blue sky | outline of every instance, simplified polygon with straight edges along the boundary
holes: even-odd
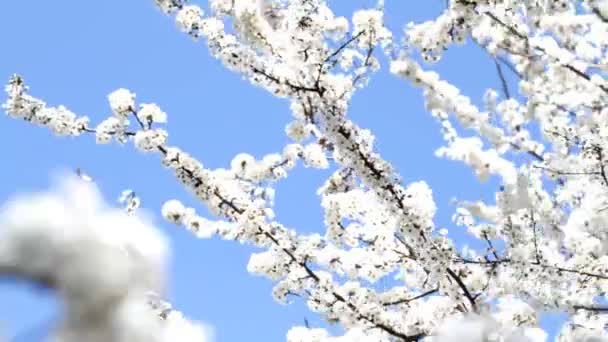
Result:
[[[5,1],[0,12],[0,80],[7,80],[14,71],[23,75],[33,94],[53,105],[64,104],[76,113],[89,115],[95,123],[108,116],[107,93],[123,86],[137,93],[139,101],[156,103],[168,113],[169,142],[188,151],[210,167],[226,167],[234,155],[245,152],[258,156],[279,151],[288,140],[283,128],[290,119],[288,103],[250,85],[239,76],[226,70],[210,56],[203,43],[197,43],[178,31],[173,21],[156,9],[152,0],[124,1],[23,0]],[[115,201],[123,189],[130,188],[138,193],[145,207],[154,212],[158,223],[170,237],[173,250],[170,297],[175,306],[191,318],[205,321],[215,327],[216,341],[241,341],[255,336],[256,341],[282,341],[290,326],[303,324],[305,316],[313,326],[322,322],[297,302],[288,306],[278,305],[271,297],[272,281],[247,275],[246,266],[252,248],[220,239],[198,240],[180,228],[161,222],[159,207],[167,199],[178,198],[197,209],[201,207],[160,164],[158,156],[139,153],[130,146],[107,145],[95,146],[94,137],[59,139],[46,130],[0,116],[0,142],[5,155],[0,172],[0,202],[19,192],[45,189],[50,183],[52,174],[58,170],[81,167],[95,179],[108,199]],[[369,86],[355,95],[349,115],[362,127],[369,128],[376,134],[378,151],[395,165],[406,182],[425,180],[432,186],[439,210],[436,223],[457,230],[449,221],[453,211],[452,198],[469,199],[490,198],[497,187],[495,181],[479,185],[472,172],[461,164],[435,158],[434,151],[441,143],[438,125],[424,109],[420,92],[384,70],[374,77]],[[0,334],[18,335],[17,341],[36,341],[58,314],[53,294],[2,279],[0,286]],[[277,187],[276,212],[280,221],[303,232],[322,232],[322,213],[316,191],[328,174],[300,167]],[[441,62],[431,67],[479,104],[485,88],[499,86],[493,62],[476,46],[451,49]],[[444,5],[444,0],[413,1],[386,0],[388,22],[398,35],[406,22],[427,20],[440,13]],[[354,8],[374,4],[368,0],[330,0],[337,13],[348,14]]]

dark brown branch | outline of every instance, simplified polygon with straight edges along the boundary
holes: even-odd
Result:
[[[436,293],[439,291],[439,288],[435,288],[430,290],[416,296],[409,298],[401,299],[390,302],[383,303],[384,306],[389,306],[394,305],[405,304],[425,297]]]
[[[326,57],[322,64],[324,64],[328,62],[339,54],[347,47],[353,42],[359,38],[365,31],[362,31],[357,34],[353,36],[336,49],[333,53]]]
[[[563,171],[551,169],[543,166],[537,165],[533,165],[534,168],[538,168],[551,173],[562,176],[562,175],[567,176],[586,175],[584,176],[593,175],[600,175],[600,172],[596,171]]]
[[[518,76],[518,78],[523,79],[523,77],[521,73],[510,63],[504,58],[500,56],[497,56],[496,55],[495,60],[499,61],[502,65],[506,66],[512,73]]]
[[[495,259],[495,260],[499,260],[500,258],[498,255],[496,250],[488,236],[486,232],[484,232],[483,235],[484,240],[485,240],[489,247],[489,248],[493,255]]]
[[[130,108],[130,113],[132,114],[136,121],[138,123],[142,130],[147,130],[145,129],[149,128],[149,124],[147,128],[137,115],[137,113],[134,108]]]
[[[601,12],[599,8],[595,7],[592,7],[592,12],[603,22],[607,24],[608,24],[608,17],[607,17]]]
[[[255,67],[252,67],[252,72],[263,76],[269,80],[279,85],[286,85],[296,91],[311,92],[317,93],[322,96],[324,89],[317,86],[313,87],[302,86],[300,85],[296,85],[292,83],[288,80],[282,81],[276,77],[267,73],[263,70],[259,69]]]
[[[525,150],[520,146],[516,144],[511,142],[510,145],[512,147],[519,151],[523,151],[528,154],[534,158],[539,161],[544,162],[544,157],[541,156],[541,155],[534,151],[530,150]]]
[[[534,217],[532,212],[531,211],[531,216],[533,232],[533,240],[535,252],[535,258],[537,263],[540,264],[541,262],[539,252],[538,244],[537,229],[537,224],[535,219],[534,221]]]
[[[595,312],[608,312],[608,307],[602,306],[588,306],[579,305],[572,307],[576,310],[583,310]]]
[[[508,99],[512,98],[511,97],[507,82],[501,66],[498,61],[494,58],[494,63],[500,80],[502,89],[505,97]]]
[[[463,293],[467,299],[469,301],[474,312],[478,313],[478,309],[475,301],[475,297],[471,294],[466,286],[462,280],[452,269],[448,268],[447,267],[447,272],[456,282],[463,292]]]
[[[554,265],[551,265],[534,262],[516,261],[507,258],[498,260],[485,260],[483,261],[460,258],[453,261],[458,262],[466,264],[475,264],[488,266],[492,267],[495,265],[499,264],[518,263],[524,265],[528,265],[537,266],[546,269],[551,269],[566,273],[570,273],[594,278],[608,280],[608,276],[589,272],[570,269]]]
[[[89,128],[85,128],[81,131],[88,133],[91,133],[96,134],[98,130]],[[135,136],[135,132],[127,131],[123,132],[121,133],[123,133],[127,136]],[[113,131],[108,131],[110,132],[105,132],[110,135],[114,135],[118,133],[119,132]]]
[[[600,174],[603,180],[605,185],[608,186],[608,177],[607,177],[604,163],[603,156],[603,151],[601,147],[597,146],[596,148],[596,152],[598,156],[598,160],[600,168]]]

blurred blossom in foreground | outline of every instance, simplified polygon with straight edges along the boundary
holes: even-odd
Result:
[[[0,276],[20,278],[54,289],[65,303],[65,317],[50,340],[63,342],[80,341],[88,342],[189,341],[207,341],[208,332],[202,326],[186,321],[179,312],[171,310],[169,305],[160,315],[150,299],[150,293],[162,293],[164,285],[164,272],[168,251],[168,245],[163,235],[149,222],[138,215],[129,215],[120,209],[107,206],[95,184],[71,175],[65,177],[51,191],[17,196],[0,209]]]

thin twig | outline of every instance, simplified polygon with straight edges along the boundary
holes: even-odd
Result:
[[[458,285],[462,290],[465,296],[471,304],[473,311],[477,313],[478,311],[474,296],[470,293],[468,289],[462,280],[452,269],[448,268],[447,269],[447,273],[455,280]]]
[[[495,59],[494,58],[494,62],[501,84],[504,95],[507,99],[510,99],[511,97],[507,82],[505,78],[505,76],[502,70],[501,64]]]

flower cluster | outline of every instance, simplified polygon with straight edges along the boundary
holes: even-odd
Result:
[[[120,210],[107,207],[92,182],[86,182],[73,176],[67,176],[53,192],[18,197],[6,205],[0,214],[1,237],[0,250],[0,275],[25,279],[56,290],[65,299],[66,311],[65,321],[54,337],[56,341],[172,341],[179,337],[180,341],[202,341],[203,334],[187,334],[187,328],[203,332],[201,328],[181,318],[180,328],[176,328],[174,322],[165,323],[158,318],[146,301],[147,291],[162,292],[164,285],[164,267],[167,251],[166,242],[157,230],[137,215],[127,215]]]
[[[72,112],[63,106],[55,107],[47,107],[44,102],[27,95],[28,88],[23,82],[22,78],[17,75],[13,75],[10,80],[5,89],[9,97],[7,101],[2,107],[11,116],[15,118],[19,118],[36,124],[48,127],[51,131],[60,136],[78,136],[87,130],[89,120],[86,116],[78,117]]]

